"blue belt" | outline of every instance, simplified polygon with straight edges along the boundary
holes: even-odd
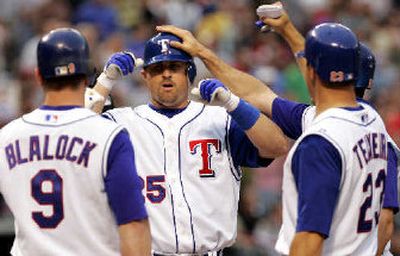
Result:
[[[202,254],[182,254],[185,255],[202,256],[223,256],[223,251],[222,249],[217,251],[211,252],[210,252]],[[168,254],[153,253],[152,255],[155,256],[169,256],[172,254],[168,255]],[[171,255],[181,255],[179,254],[173,254]]]

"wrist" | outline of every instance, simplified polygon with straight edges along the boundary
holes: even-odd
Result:
[[[113,87],[116,83],[116,80],[113,80],[107,77],[107,76],[103,71],[97,79],[97,83],[104,87],[105,88],[109,91],[111,91]]]
[[[201,59],[202,60],[206,60],[213,56],[213,52],[209,49],[206,47],[202,45],[201,44],[201,48],[200,46],[199,49],[195,55],[195,57],[197,57]]]
[[[288,43],[294,53],[297,52],[304,50],[304,47],[305,43],[304,38],[294,26],[290,21],[282,33],[282,35]]]
[[[233,111],[237,108],[239,104],[241,99],[237,96],[234,94],[230,92],[227,93],[230,93],[230,97],[228,99],[224,104],[223,106],[228,112],[232,112]]]
[[[243,130],[247,130],[254,126],[261,114],[259,110],[250,104],[245,101],[241,99],[240,100],[238,106],[231,112],[229,112],[230,115]]]

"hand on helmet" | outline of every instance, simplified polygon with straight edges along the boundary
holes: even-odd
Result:
[[[198,83],[198,87],[192,89],[191,93],[193,96],[194,100],[205,102],[206,104],[220,106],[225,107],[229,113],[232,111],[238,106],[240,99],[225,87],[222,82],[216,79],[206,79],[202,80]]]

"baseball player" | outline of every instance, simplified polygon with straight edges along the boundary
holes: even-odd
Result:
[[[105,116],[128,128],[135,150],[138,173],[145,183],[143,193],[145,197],[152,233],[152,243],[153,255],[222,255],[222,249],[233,244],[236,237],[236,225],[241,173],[240,166],[258,167],[267,165],[265,157],[274,157],[284,154],[288,147],[286,139],[278,127],[255,108],[228,91],[219,80],[211,79],[202,81],[195,95],[208,104],[213,104],[218,106],[211,106],[188,100],[188,86],[195,78],[196,68],[192,57],[185,52],[171,47],[171,42],[181,40],[170,33],[161,33],[148,40],[145,46],[142,76],[149,90],[151,100],[149,104],[136,107],[117,108],[106,112]],[[109,75],[116,65],[124,76],[133,71],[136,59],[128,53],[116,53],[110,58],[94,89],[105,97],[118,80],[113,80]]]
[[[317,26],[308,33],[305,44],[305,56],[307,63],[307,74],[306,78],[310,93],[316,104],[314,119],[297,141],[289,154],[284,167],[283,196],[283,223],[276,247],[279,252],[294,255],[309,254],[338,255],[372,255],[377,252],[378,244],[377,236],[379,215],[382,205],[388,162],[387,136],[383,122],[375,110],[365,104],[356,103],[353,85],[358,73],[359,44],[356,37],[348,28],[336,23],[326,23]],[[289,203],[293,199],[291,193],[297,190],[296,207]],[[342,62],[335,61],[335,57],[341,58]],[[356,222],[353,216],[357,216]]]
[[[390,246],[390,239],[392,235],[394,226],[394,215],[399,211],[398,196],[398,180],[397,176],[399,163],[397,155],[400,153],[398,146],[394,143],[393,139],[389,137],[388,156],[388,165],[387,169],[388,173],[386,178],[385,195],[383,203],[383,208],[379,217],[379,221],[378,246],[377,255],[392,255],[389,250]],[[305,130],[315,117],[315,107],[307,105],[276,98],[272,106],[272,118],[283,130],[287,136],[295,139]],[[370,91],[373,85],[373,80],[375,68],[375,57],[371,50],[364,44],[360,42],[360,56],[359,77],[355,85],[355,90],[358,101],[362,104],[369,104],[365,101],[370,99]],[[286,12],[283,12],[281,17],[277,19],[266,18],[262,18],[263,22],[271,27],[277,32],[283,36],[290,46],[295,56],[304,49],[304,39],[291,22]],[[304,58],[296,58],[301,71],[305,76],[306,62]]]
[[[174,46],[188,51],[191,55],[199,57],[206,65],[210,71],[236,93],[258,107],[265,113],[269,115],[282,129],[287,136],[293,139],[297,139],[315,117],[315,106],[311,106],[290,101],[280,98],[260,81],[249,75],[235,69],[225,63],[213,53],[194,39],[192,35],[188,32],[172,26],[157,27],[159,31],[165,31],[173,33],[183,38],[183,44],[174,44]],[[386,180],[384,203],[379,222],[379,248],[378,253],[380,254],[390,238],[393,231],[393,216],[398,210],[397,185],[396,172],[397,174],[396,163],[397,160],[395,152],[399,149],[390,138],[388,173]],[[355,86],[355,90],[360,102],[362,97],[367,98],[368,91],[371,87],[375,65],[375,60],[371,51],[365,45],[361,44],[361,60],[360,71],[361,75]],[[293,26],[289,20],[285,12],[279,19],[264,19],[264,22],[272,27],[286,39],[291,47],[293,52],[298,52],[304,49],[304,39]],[[297,61],[304,74],[307,66],[304,58],[297,58]],[[387,245],[384,255],[390,255]]]
[[[151,238],[140,182],[135,167],[133,150],[127,131],[118,125],[83,107],[84,103],[84,94],[89,72],[89,49],[85,38],[76,30],[69,28],[61,28],[52,31],[42,37],[37,48],[38,67],[35,71],[45,93],[43,105],[37,109],[11,122],[0,130],[0,190],[15,219],[15,238],[11,254],[17,256],[28,255],[150,255]]]

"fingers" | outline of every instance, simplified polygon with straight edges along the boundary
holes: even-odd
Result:
[[[156,30],[159,32],[166,32],[174,34],[179,37],[182,38],[184,37],[187,31],[183,29],[181,29],[175,26],[171,25],[164,25],[160,26],[156,26]]]
[[[117,66],[121,71],[123,75],[126,75],[133,72],[134,71],[135,61],[134,56],[131,56],[130,54],[122,52],[118,52],[118,53],[113,54],[107,62],[106,64],[106,68],[113,64]]]
[[[277,27],[281,27],[287,23],[289,19],[287,13],[284,11],[282,11],[282,15],[280,17],[276,18],[261,17],[260,20],[265,24],[276,28]]]
[[[189,31],[182,29],[179,28],[172,25],[163,25],[161,26],[157,26],[156,29],[159,32],[164,32],[171,33],[182,39],[183,42],[187,41],[191,36],[191,34]],[[177,48],[183,50],[186,48],[184,43],[179,42],[175,41],[171,41],[170,44],[172,47]]]
[[[201,97],[208,102],[209,102],[210,97],[207,96],[207,91],[206,93],[207,86],[209,82],[208,81],[210,80],[201,80],[198,85],[198,86],[200,93]]]
[[[136,57],[133,52],[127,51],[123,51],[122,53],[127,55],[132,59],[134,66],[134,67],[138,68],[136,67],[141,67],[144,63],[143,59],[139,58]]]
[[[225,90],[224,86],[223,85],[219,80],[215,79],[204,79],[206,80],[201,80],[198,85],[201,97],[208,102],[212,102],[215,97],[215,96],[219,89]]]
[[[169,42],[170,46],[171,46],[175,48],[183,50],[185,49],[185,45],[183,43],[176,41],[171,41]]]

